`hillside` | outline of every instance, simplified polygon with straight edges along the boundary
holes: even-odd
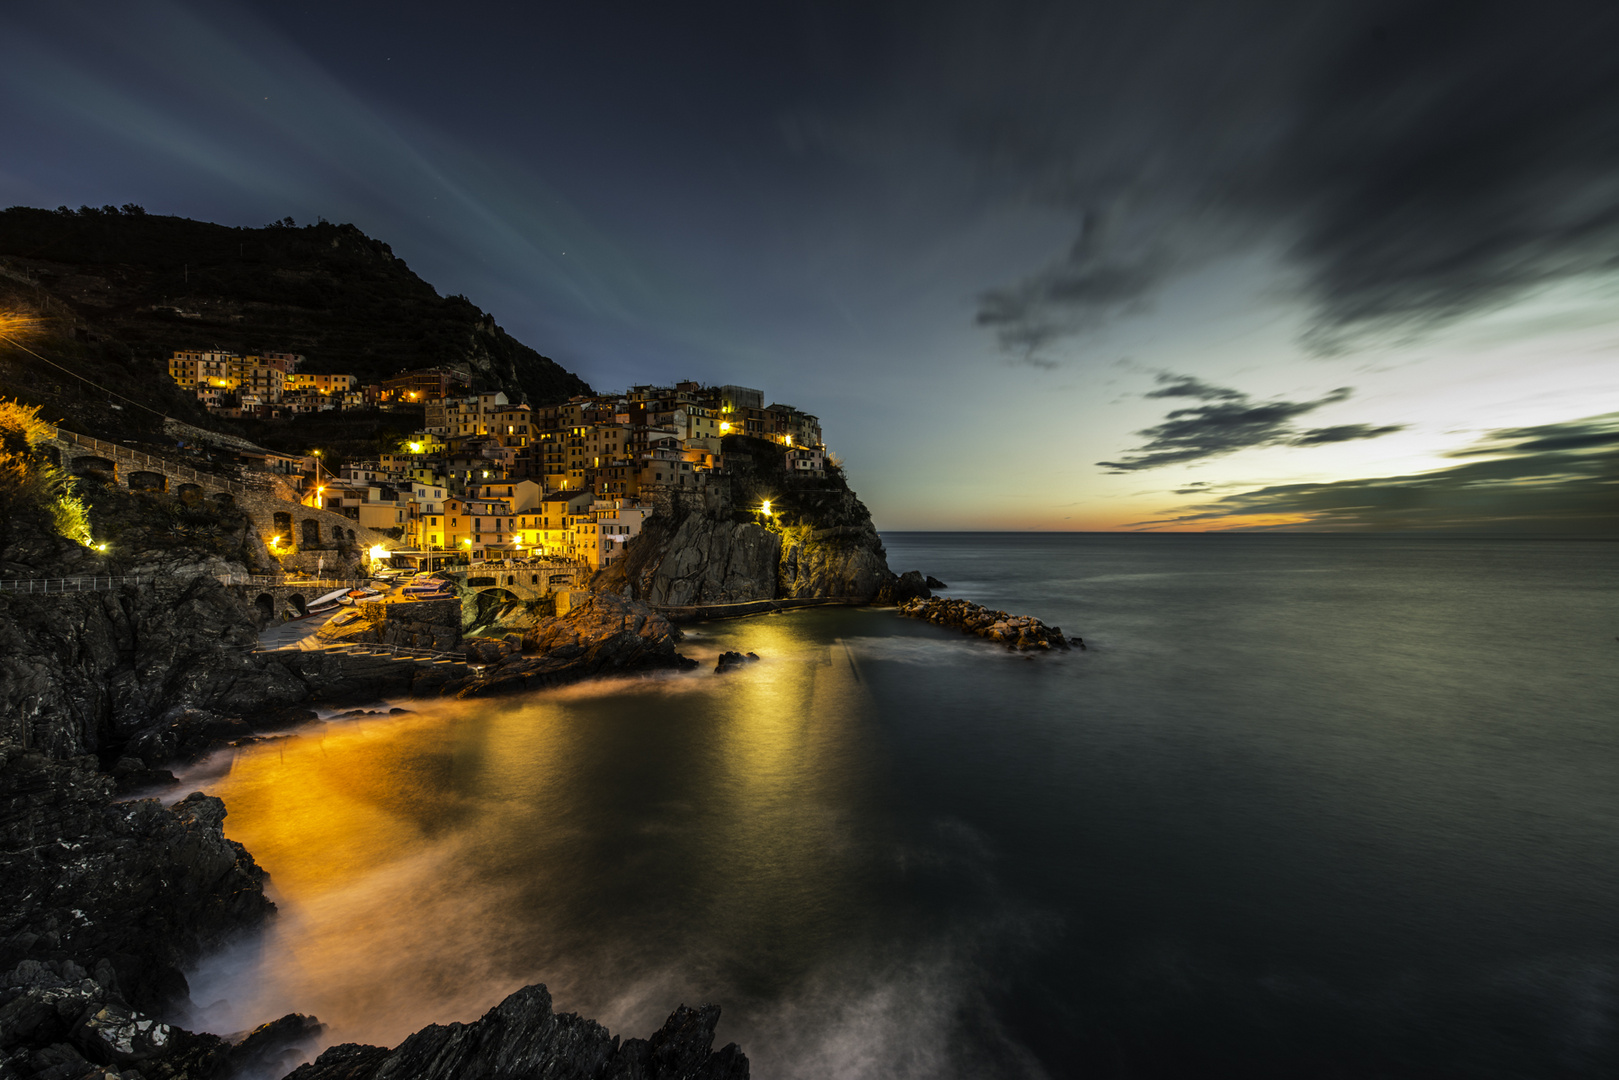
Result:
[[[481,385],[540,405],[590,390],[584,381],[504,332],[491,317],[463,296],[442,297],[383,244],[349,224],[237,228],[141,212],[138,208],[70,211],[14,207],[0,212],[0,304],[46,319],[44,329],[59,345],[73,345],[75,356],[119,384],[118,389],[181,416],[194,416],[161,386],[166,358],[175,349],[217,347],[239,352],[288,351],[306,355],[305,371],[354,373],[363,383],[377,381],[403,368],[465,364]]]

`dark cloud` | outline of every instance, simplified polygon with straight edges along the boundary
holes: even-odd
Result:
[[[1286,440],[1289,445],[1300,446],[1312,446],[1364,439],[1373,438],[1403,430],[1404,425],[1387,425],[1377,426],[1365,424],[1348,424],[1307,430],[1292,438]]]
[[[1247,396],[1233,389],[1219,387],[1203,382],[1192,376],[1161,373],[1157,377],[1160,387],[1143,395],[1148,398],[1189,397],[1205,400],[1241,400]]]
[[[1407,530],[1442,530],[1484,533],[1524,533],[1619,537],[1619,413],[1567,423],[1494,432],[1481,446],[1467,452],[1493,456],[1429,473],[1324,483],[1275,486],[1229,495],[1165,518],[1139,523],[1137,527],[1200,526],[1211,528],[1246,527],[1240,519],[1257,516],[1303,518],[1302,522],[1270,527],[1284,529],[1384,531]]]
[[[1310,344],[1331,351],[1367,334],[1416,332],[1511,301],[1542,285],[1619,267],[1619,4],[1563,0],[1531,4],[1459,0],[1335,0],[1311,4],[1261,0],[1215,5],[1145,1],[1128,5],[1012,3],[998,19],[965,20],[972,33],[951,76],[960,138],[991,175],[1079,218],[1081,238],[1062,259],[981,296],[978,318],[1008,349],[1025,353],[1147,303],[1164,279],[1217,255],[1257,245],[1284,252],[1314,313]]]
[[[1123,460],[1098,462],[1099,466],[1113,473],[1133,472],[1223,455],[1247,448],[1274,445],[1312,446],[1375,437],[1401,430],[1401,425],[1376,426],[1364,424],[1344,425],[1300,431],[1292,421],[1323,406],[1344,401],[1351,396],[1351,389],[1343,386],[1317,399],[1303,402],[1276,401],[1255,402],[1238,390],[1212,386],[1189,376],[1159,375],[1159,382],[1167,385],[1144,396],[1151,398],[1175,396],[1195,397],[1210,403],[1170,411],[1162,423],[1136,433],[1149,440]]]

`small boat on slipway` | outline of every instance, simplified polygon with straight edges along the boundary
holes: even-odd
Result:
[[[318,597],[307,606],[306,615],[313,616],[327,614],[337,609],[341,599],[346,597],[349,591],[346,587]]]

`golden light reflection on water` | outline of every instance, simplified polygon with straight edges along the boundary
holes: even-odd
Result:
[[[656,681],[630,680],[494,702],[445,702],[413,716],[333,723],[296,737],[243,749],[209,790],[228,804],[227,830],[268,869],[281,914],[261,941],[213,959],[193,979],[196,1001],[226,1001],[203,1019],[217,1031],[244,1027],[294,1009],[330,1023],[329,1040],[393,1044],[426,1023],[472,1019],[523,982],[545,981],[562,1006],[643,1035],[681,1000],[706,1000],[803,971],[863,913],[858,806],[871,794],[866,695],[841,646],[806,633],[802,619],[774,618],[724,626],[686,651],[750,648],[767,659],[724,677],[707,670]]]

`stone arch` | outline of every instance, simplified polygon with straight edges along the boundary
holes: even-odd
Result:
[[[234,505],[235,499],[232,493],[225,491],[219,491],[209,497],[219,504],[227,506]]]
[[[331,539],[335,541],[341,541],[343,538],[343,530],[341,526],[333,525],[331,530],[332,534]]]
[[[288,601],[299,616],[307,615],[307,603],[304,597],[301,593],[293,593],[288,597]]]
[[[254,599],[254,606],[266,619],[273,618],[275,606],[273,597],[268,593],[261,593]]]
[[[320,529],[319,522],[314,519],[304,519],[300,524],[302,538],[301,547],[317,547],[320,543]]]
[[[84,475],[105,474],[109,476],[116,476],[116,465],[112,460],[94,455],[82,455],[73,459],[71,471],[76,475]]]
[[[284,543],[290,543],[292,538],[292,518],[290,512],[276,511],[273,515],[273,522],[274,534]]]
[[[354,542],[356,539],[356,532],[352,529],[348,529],[346,532],[346,537],[349,542]]]
[[[127,482],[129,489],[137,491],[153,491],[162,492],[167,490],[167,477],[160,472],[141,470],[137,470],[127,473]]]
[[[176,495],[181,499],[187,502],[194,502],[200,500],[203,496],[202,488],[198,484],[188,483],[181,483],[175,491]]]

